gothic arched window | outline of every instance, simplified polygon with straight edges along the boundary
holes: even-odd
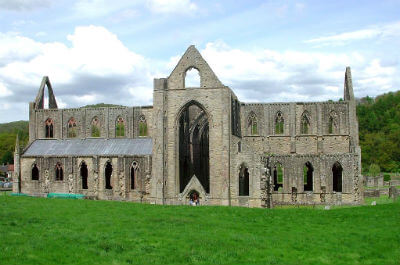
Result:
[[[124,137],[125,135],[125,123],[123,118],[122,117],[118,117],[116,121],[115,129],[116,131],[116,137]]]
[[[68,122],[67,133],[67,137],[70,138],[75,138],[77,136],[76,127],[77,127],[75,119],[72,116]]]
[[[311,163],[309,162],[307,162],[303,167],[303,171],[304,187],[304,191],[313,191],[313,167]]]
[[[91,126],[91,137],[100,137],[100,122],[98,118],[99,117],[95,117],[92,119]]]
[[[330,115],[329,116],[328,133],[331,134],[336,134],[338,131],[338,116],[335,111],[331,111]]]
[[[249,172],[247,167],[246,167],[243,163],[240,168],[239,175],[239,196],[249,196]]]
[[[284,119],[282,114],[279,110],[279,112],[277,112],[275,120],[275,133],[278,134],[283,134],[284,132]]]
[[[112,189],[111,181],[112,173],[112,169],[113,171],[112,167],[111,162],[108,161],[106,164],[105,169],[105,188],[108,189]]]
[[[258,135],[258,124],[256,114],[252,112],[249,116],[248,121],[248,128],[251,136],[252,135]]]
[[[83,162],[81,163],[80,172],[82,184],[82,189],[88,189],[88,170],[87,166],[85,162]]]
[[[130,173],[130,186],[131,190],[132,190],[136,189],[138,185],[137,184],[137,173],[138,167],[137,162],[134,161],[131,166]]]
[[[148,131],[146,119],[144,115],[141,115],[139,119],[139,136],[143,137],[144,136],[148,136]]]
[[[184,87],[187,88],[187,87],[198,88],[200,87],[200,74],[197,68],[192,67],[188,69],[187,70],[185,73],[185,80]]]
[[[45,137],[48,138],[53,138],[53,126],[54,128],[53,120],[50,118],[48,118],[45,122]]]
[[[281,164],[279,163],[278,162],[274,168],[273,173],[274,187],[274,191],[278,191],[279,189],[279,188],[283,187],[283,169]]]
[[[32,168],[31,175],[31,179],[34,180],[39,180],[39,170],[36,164],[34,164]]]
[[[55,180],[57,180],[62,181],[63,179],[63,168],[61,163],[59,161],[56,165],[55,170]]]
[[[310,132],[310,121],[308,112],[305,111],[302,115],[301,120],[300,128],[301,134],[309,134]]]
[[[339,162],[335,162],[332,168],[333,182],[333,188],[332,186],[333,191],[338,192],[342,192],[342,175],[343,169],[340,163]]]

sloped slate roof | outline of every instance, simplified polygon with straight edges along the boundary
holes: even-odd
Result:
[[[91,156],[95,155],[104,156],[127,155],[152,155],[152,139],[148,138],[128,139],[95,139],[91,138],[89,139],[65,139],[61,140],[45,139],[39,139],[34,141],[23,154],[22,157],[33,156]]]

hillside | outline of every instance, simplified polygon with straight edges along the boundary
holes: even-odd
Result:
[[[363,170],[367,171],[370,164],[378,164],[382,170],[388,172],[400,172],[400,91],[380,95],[375,98],[367,97],[358,100],[357,113],[359,122],[360,142],[362,153],[362,158]],[[17,132],[20,137],[22,146],[26,145],[28,138],[28,121],[18,121],[0,125],[0,163],[13,163],[12,153],[14,149],[14,144]],[[83,108],[110,107],[119,105],[100,103],[98,104],[84,106]]]

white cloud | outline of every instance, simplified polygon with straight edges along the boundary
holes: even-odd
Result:
[[[190,0],[149,0],[148,3],[150,10],[155,13],[162,13],[166,14],[171,13],[183,13],[190,14],[190,12],[194,12],[198,9],[197,5]]]
[[[383,25],[377,25],[371,26],[365,29],[356,30],[356,31],[345,32],[338,34],[327,36],[320,37],[304,41],[306,43],[318,44],[325,45],[343,45],[348,42],[353,41],[369,39],[380,38],[386,38],[400,36],[400,21],[392,23]]]
[[[146,87],[152,93],[152,76],[147,60],[142,56],[131,51],[113,34],[103,27],[87,26],[75,28],[74,33],[67,36],[70,46],[57,42],[38,42],[26,37],[13,34],[0,34],[0,62],[6,62],[0,65],[0,82],[4,86],[0,88],[0,92],[15,91],[15,95],[7,94],[9,100],[17,102],[22,101],[27,102],[33,100],[39,86],[42,76],[49,75],[60,107],[66,106],[71,107],[84,105],[97,102],[101,99],[110,103],[129,105],[147,105],[152,103],[147,97],[145,102],[140,97],[138,101],[132,101],[126,98],[131,90]],[[76,100],[78,96],[82,100]]]
[[[0,98],[9,96],[13,94],[12,91],[9,90],[4,84],[0,82]]]
[[[268,49],[248,51],[232,48],[220,41],[213,43],[208,43],[202,54],[221,81],[232,88],[242,101],[249,102],[310,101],[316,101],[341,98],[345,68],[347,66],[351,66],[353,71],[353,79],[356,96],[375,95],[379,93],[397,90],[400,84],[398,76],[399,70],[397,66],[382,66],[379,60],[371,58],[356,52],[347,54],[341,53],[332,53],[288,51],[280,52]],[[174,56],[170,63],[177,60]]]

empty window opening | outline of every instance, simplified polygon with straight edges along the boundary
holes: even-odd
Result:
[[[121,117],[119,117],[116,121],[116,125],[115,130],[116,128],[116,137],[124,137],[125,135],[125,126],[124,119]]]
[[[243,165],[241,165],[239,175],[239,196],[249,196],[249,173],[248,168]]]
[[[309,162],[308,162],[304,165],[303,170],[304,187],[304,191],[313,191],[313,168],[311,163]]]
[[[63,180],[63,168],[61,164],[61,163],[58,162],[56,165],[55,172],[55,179],[61,181]]]
[[[74,118],[72,118],[68,121],[67,132],[67,137],[70,138],[75,138],[77,136],[76,127],[77,127],[76,122]]]
[[[148,136],[148,132],[147,123],[146,119],[144,115],[142,115],[141,117],[140,115],[139,122],[139,136],[142,137]]]
[[[284,132],[284,121],[283,116],[281,112],[278,112],[276,116],[275,123],[275,133],[278,134],[283,134]]]
[[[303,113],[301,120],[300,128],[301,132],[301,134],[309,134],[310,121],[309,118],[308,113],[304,112],[306,113]]]
[[[338,119],[337,115],[335,111],[332,111],[330,114],[329,118],[328,131],[329,134],[336,134],[338,130]]]
[[[333,191],[338,192],[342,192],[342,174],[343,170],[341,164],[338,162],[337,162],[333,165],[332,169],[333,179]]]
[[[108,162],[106,163],[105,172],[105,188],[108,189],[112,189],[111,181],[112,171],[112,166],[110,162]]]
[[[130,186],[131,190],[133,190],[137,188],[137,163],[135,162],[133,162],[131,167],[130,174]]]
[[[278,191],[283,188],[283,169],[281,165],[281,164],[278,163],[274,168],[273,174],[274,184],[274,191]]]
[[[257,118],[255,114],[253,113],[252,112],[249,116],[248,121],[248,128],[250,132],[250,135],[258,135],[258,127]]]
[[[199,88],[201,84],[200,83],[200,75],[199,71],[195,68],[192,67],[187,70],[185,74],[185,81],[184,87],[189,88],[189,87],[194,88]]]
[[[240,153],[242,151],[242,147],[241,142],[238,142],[238,152]]]
[[[80,172],[82,184],[82,189],[88,189],[88,170],[87,166],[85,162],[82,162],[80,169]]]
[[[178,131],[179,141],[179,170],[180,192],[183,192],[190,179],[195,175],[207,193],[209,193],[209,184],[210,180],[209,175],[209,119],[207,114],[200,104],[193,101],[184,107],[179,117]]]
[[[96,117],[95,116],[92,120],[91,125],[91,137],[100,137],[100,122],[98,118]]]
[[[31,177],[32,180],[39,180],[39,170],[36,164],[34,164],[32,168]]]
[[[45,122],[45,137],[48,138],[53,138],[53,126],[54,128],[53,120],[50,118],[48,118]]]

